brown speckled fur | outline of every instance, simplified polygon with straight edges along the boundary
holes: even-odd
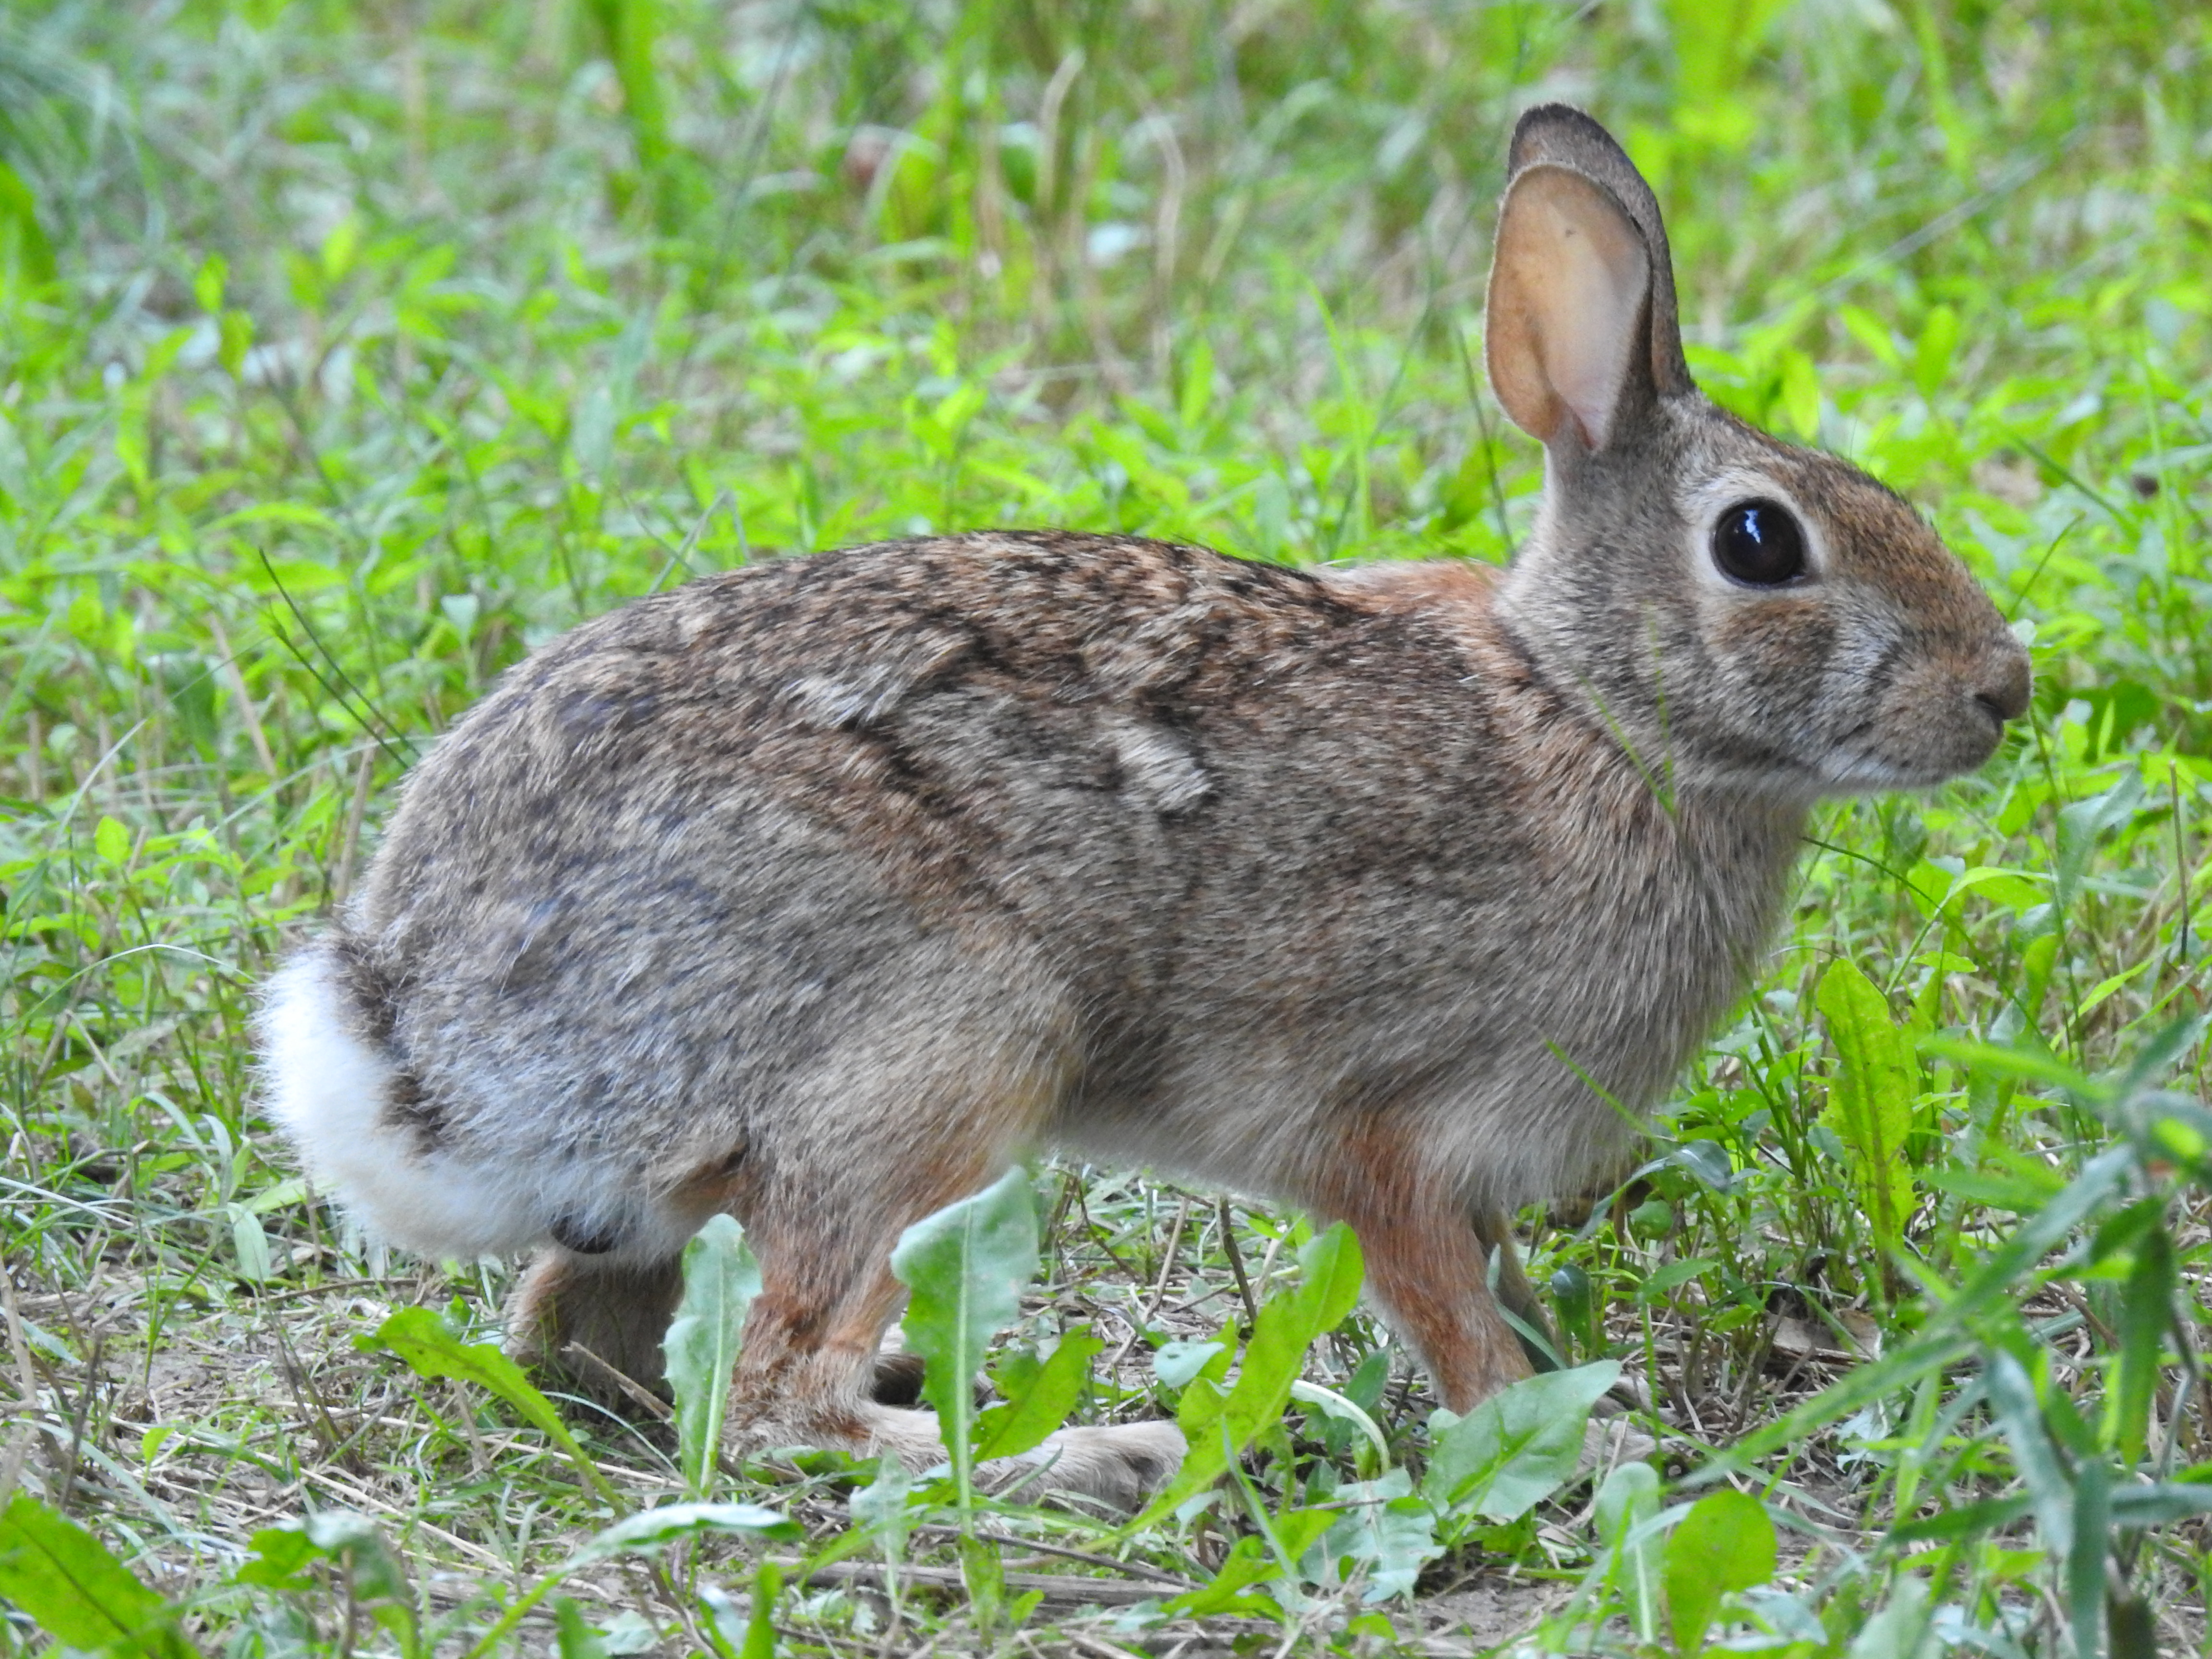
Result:
[[[368,1221],[403,1243],[447,1252],[539,1248],[514,1316],[520,1348],[551,1358],[570,1340],[650,1380],[684,1238],[718,1208],[741,1218],[764,1264],[735,1391],[736,1434],[933,1454],[928,1419],[866,1397],[878,1336],[897,1306],[886,1256],[901,1230],[1042,1145],[1291,1201],[1359,1229],[1373,1294],[1462,1411],[1528,1369],[1485,1284],[1512,1207],[1576,1188],[1629,1152],[1640,1118],[1753,973],[1776,920],[1808,803],[1835,790],[1926,784],[1980,763],[2026,696],[2026,658],[1960,567],[1910,507],[1849,466],[1748,430],[1698,394],[1680,365],[1662,232],[1634,170],[1588,118],[1554,106],[1524,120],[1499,253],[1536,270],[1564,254],[1516,207],[1575,173],[1560,212],[1621,211],[1656,254],[1601,448],[1556,426],[1542,521],[1510,574],[1448,562],[1310,572],[1123,536],[993,532],[859,547],[707,578],[581,626],[514,669],[413,774],[356,905],[294,966],[291,995],[336,997],[352,1064],[383,1080],[379,1133],[444,1210],[356,1197]],[[1712,515],[1746,495],[1793,501],[1816,543],[1809,578],[1771,592],[1732,586],[1703,551]],[[279,1104],[313,1167],[333,1166],[306,1110]],[[1511,1261],[1498,1282],[1523,1318],[1541,1316]]]

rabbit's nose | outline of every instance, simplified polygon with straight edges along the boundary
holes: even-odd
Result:
[[[1987,654],[1978,666],[1973,688],[1974,700],[1991,713],[2000,725],[2019,718],[2028,706],[2033,683],[2027,653],[2015,642],[2007,639],[2003,647]]]

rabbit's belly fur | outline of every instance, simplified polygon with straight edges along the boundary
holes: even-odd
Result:
[[[512,1250],[546,1239],[615,1260],[665,1260],[717,1207],[759,1229],[795,1209],[832,1219],[857,1193],[977,1177],[1022,1144],[1048,1143],[1324,1207],[1345,1182],[1434,1178],[1474,1207],[1514,1205],[1577,1187],[1626,1146],[1632,1125],[1741,984],[1769,927],[1798,829],[1795,810],[1754,801],[1660,803],[1611,742],[1568,710],[1493,622],[1477,579],[1412,568],[1399,580],[1468,583],[1455,627],[1397,613],[1389,577],[1345,583],[1127,538],[981,536],[819,556],[700,582],[583,627],[521,665],[416,770],[355,912],[284,970],[264,1012],[272,1108],[320,1176],[382,1237],[435,1255]]]

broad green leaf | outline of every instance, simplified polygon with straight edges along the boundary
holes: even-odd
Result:
[[[1821,399],[1817,370],[1810,357],[1799,349],[1785,348],[1782,353],[1777,404],[1778,411],[1801,437],[1809,441],[1819,437]]]
[[[552,1405],[512,1361],[490,1344],[463,1344],[430,1309],[415,1306],[393,1313],[375,1332],[356,1337],[354,1346],[365,1352],[390,1352],[419,1376],[471,1382],[495,1395],[568,1454],[586,1481],[605,1500],[620,1508],[620,1500],[574,1437]]]
[[[1926,1659],[1939,1650],[1929,1638],[1929,1590],[1925,1579],[1910,1574],[1899,1577],[1887,1604],[1863,1625],[1847,1651],[1847,1659]]]
[[[252,1283],[264,1283],[272,1275],[273,1265],[268,1239],[257,1214],[248,1207],[234,1203],[225,1206],[231,1224],[232,1240],[240,1279]]]
[[[1960,335],[1959,313],[1949,305],[1937,304],[1929,309],[1915,350],[1912,368],[1913,380],[1924,396],[1933,398],[1947,376]]]
[[[272,1210],[288,1207],[303,1202],[309,1195],[308,1183],[301,1177],[293,1177],[277,1182],[242,1201],[242,1207],[257,1215],[267,1214]]]
[[[1923,858],[1906,872],[1906,883],[1923,915],[1933,917],[1969,893],[1978,892],[2017,912],[2045,902],[2049,895],[2038,883],[2045,879],[2032,874],[1995,866],[1964,867],[1954,858],[1938,861]]]
[[[2045,1164],[2014,1172],[1942,1167],[1923,1170],[1921,1178],[1926,1185],[1986,1206],[2008,1209],[2022,1215],[2032,1213],[2064,1186],[2063,1179]]]
[[[2145,1456],[2150,1408],[2159,1376],[2166,1339],[2172,1323],[2176,1271],[2171,1238],[2163,1224],[2154,1225],[2142,1237],[2121,1299],[2118,1373],[2106,1397],[2105,1444],[2118,1451],[2124,1464],[2131,1468]]]
[[[1717,1192],[1729,1192],[1735,1180],[1735,1171],[1728,1151],[1715,1140],[1698,1139],[1680,1143],[1660,1162],[1662,1167],[1669,1166],[1686,1170],[1705,1186]]]
[[[1018,1395],[981,1413],[975,1426],[976,1461],[1012,1455],[1034,1449],[1066,1422],[1088,1379],[1091,1361],[1105,1346],[1085,1322],[1069,1329]]]
[[[1522,1380],[1476,1407],[1463,1418],[1440,1410],[1431,1419],[1438,1430],[1421,1492],[1439,1512],[1464,1508],[1496,1522],[1516,1519],[1564,1485],[1575,1473],[1591,1407],[1620,1376],[1620,1363],[1610,1359]]]
[[[350,1510],[333,1510],[315,1513],[302,1520],[255,1532],[248,1542],[253,1555],[234,1573],[234,1583],[291,1590],[311,1589],[315,1582],[305,1569],[317,1559],[341,1562],[347,1568],[352,1593],[362,1601],[402,1598],[410,1593],[405,1574],[381,1531],[370,1518]]]
[[[1364,1271],[1358,1244],[1350,1228],[1340,1222],[1315,1237],[1299,1253],[1304,1273],[1298,1285],[1276,1293],[1260,1310],[1233,1383],[1224,1392],[1200,1376],[1186,1389],[1177,1417],[1191,1448],[1179,1474],[1128,1529],[1147,1525],[1215,1480],[1237,1454],[1264,1430],[1279,1421],[1311,1342],[1341,1322],[1357,1303]]]
[[[1663,1571],[1669,1626],[1678,1650],[1690,1656],[1703,1651],[1705,1637],[1724,1595],[1753,1588],[1771,1580],[1778,1559],[1774,1528],[1761,1503],[1748,1495],[1729,1487],[1709,1494],[1694,1504],[1666,1541]]]
[[[872,1484],[852,1493],[848,1509],[860,1528],[876,1539],[888,1562],[897,1563],[913,1524],[922,1517],[908,1510],[908,1499],[915,1482],[903,1463],[894,1455],[877,1459],[877,1474]]]
[[[1594,1507],[1597,1532],[1607,1554],[1606,1577],[1626,1607],[1636,1632],[1647,1643],[1658,1636],[1662,1586],[1662,1548],[1653,1524],[1659,1514],[1660,1476],[1650,1464],[1639,1461],[1622,1464],[1613,1470],[1596,1492]]]
[[[565,1565],[564,1572],[623,1553],[651,1553],[682,1539],[705,1533],[746,1536],[785,1542],[796,1541],[804,1534],[799,1526],[778,1511],[752,1504],[686,1502],[659,1506],[624,1518],[594,1534]]]
[[[2124,1486],[2112,1492],[2109,1508],[2114,1525],[2144,1527],[2161,1524],[2212,1511],[2212,1484],[2176,1481],[2144,1486]]]
[[[2027,1487],[2046,1544],[2055,1551],[2067,1551],[2074,1537],[2074,1487],[2062,1458],[2048,1436],[2033,1379],[2013,1353],[2001,1349],[1991,1354],[1984,1371],[1984,1385],[2001,1428],[2013,1453],[2014,1464]]]
[[[1963,1537],[1981,1535],[2008,1526],[2029,1511],[2031,1501],[2025,1498],[1987,1499],[1944,1510],[1937,1514],[1894,1528],[1887,1536],[1892,1544],[1948,1541]]]
[[[1273,1562],[1278,1583],[1269,1594],[1273,1601],[1293,1613],[1303,1604],[1303,1562],[1341,1514],[1333,1507],[1291,1507],[1271,1516],[1261,1504],[1256,1490],[1239,1470],[1231,1469],[1231,1477],[1242,1492],[1249,1515]]]
[[[2130,766],[2106,794],[2066,805],[2057,814],[2057,886],[2061,908],[2070,903],[2099,842],[2112,830],[2131,819],[2143,803],[2145,793],[2139,769]]]
[[[233,1574],[233,1583],[287,1590],[312,1589],[315,1580],[305,1571],[308,1565],[325,1554],[307,1537],[303,1525],[294,1523],[257,1530],[248,1538],[249,1558]]]
[[[1348,1506],[1328,1528],[1311,1559],[1321,1571],[1309,1571],[1308,1577],[1322,1582],[1344,1561],[1367,1571],[1370,1578],[1364,1597],[1369,1603],[1412,1593],[1422,1566],[1443,1553],[1434,1534],[1434,1512],[1426,1502],[1413,1494],[1409,1472],[1397,1468],[1373,1481],[1345,1483],[1337,1488],[1330,1502]]]
[[[57,273],[53,248],[40,219],[35,193],[15,169],[0,161],[0,273],[9,268],[33,283],[51,282]]]
[[[1863,308],[1856,306],[1845,305],[1839,307],[1837,314],[1848,331],[1886,367],[1897,369],[1904,365],[1904,360],[1896,339],[1887,325]]]
[[[1027,1171],[1017,1166],[988,1188],[907,1228],[891,1256],[892,1272],[912,1292],[903,1326],[908,1347],[925,1360],[924,1394],[935,1409],[965,1505],[972,1495],[974,1382],[994,1336],[1018,1316],[1021,1291],[1035,1273],[1037,1258],[1037,1225],[1033,1194]]]
[[[1004,1559],[996,1543],[965,1533],[955,1541],[955,1551],[968,1598],[969,1617],[979,1629],[988,1629],[1001,1622],[1006,1598],[1006,1571]]]
[[[219,253],[209,255],[202,263],[193,278],[193,289],[195,298],[201,309],[211,314],[221,310],[224,302],[228,262]]]
[[[1171,1389],[1183,1389],[1201,1374],[1206,1373],[1216,1358],[1231,1352],[1231,1346],[1217,1340],[1175,1340],[1165,1343],[1153,1354],[1152,1367],[1162,1385]]]
[[[782,1572],[776,1562],[763,1559],[757,1570],[744,1642],[738,1659],[774,1659],[778,1650],[774,1620],[777,1602],[782,1589]]]
[[[1299,1402],[1314,1406],[1329,1418],[1346,1424],[1364,1437],[1383,1464],[1387,1464],[1389,1454],[1389,1439],[1373,1417],[1354,1401],[1337,1391],[1301,1378],[1292,1382],[1290,1395]]]
[[[580,1606],[570,1597],[559,1597],[555,1601],[556,1643],[558,1659],[610,1659],[608,1650],[598,1633],[586,1623]]]
[[[1280,1568],[1261,1537],[1248,1534],[1237,1540],[1212,1579],[1207,1584],[1170,1598],[1162,1607],[1169,1617],[1202,1618],[1231,1615],[1273,1617],[1279,1612],[1272,1599],[1257,1591],[1255,1587],[1279,1575]]]
[[[2072,1504],[2072,1536],[2068,1541],[2064,1583],[2075,1655],[2086,1659],[2103,1653],[2108,1583],[2112,1472],[2102,1458],[2082,1459],[2074,1471]]]
[[[1879,1247],[1887,1254],[1899,1249],[1915,1201],[1911,1173],[1904,1152],[1918,1085],[1918,1069],[1911,1046],[1892,1019],[1884,996],[1854,963],[1839,958],[1821,975],[1816,1000],[1843,1062],[1821,1119],[1833,1129],[1850,1156],[1854,1181]]]
[[[2047,878],[2035,872],[1995,866],[1978,866],[1966,870],[1954,884],[1954,892],[1972,890],[2017,914],[2047,901]]]
[[[246,312],[228,307],[217,317],[218,359],[233,379],[242,379],[245,362],[254,343],[255,329],[252,319]]]
[[[2159,965],[2162,958],[2154,955],[2102,980],[2083,996],[2075,1012],[2076,1019],[2082,1018],[2134,980]]]
[[[1201,335],[1185,355],[1177,400],[1177,419],[1186,431],[1196,428],[1204,418],[1212,398],[1215,361],[1211,346]]]
[[[659,9],[653,0],[591,0],[584,13],[596,25],[623,94],[623,111],[629,123],[641,167],[650,174],[666,164],[670,149],[665,104],[654,57]]]
[[[181,1634],[171,1604],[141,1583],[91,1533],[27,1495],[18,1495],[0,1515],[0,1591],[50,1634],[69,1646],[86,1652],[143,1656],[149,1659],[184,1659],[196,1651]]]
[[[127,828],[113,817],[104,816],[99,821],[94,832],[94,849],[100,859],[108,865],[119,868],[126,865],[130,858],[132,839]]]
[[[1658,1300],[1681,1285],[1705,1274],[1721,1265],[1717,1258],[1690,1257],[1668,1263],[1658,1268],[1638,1287],[1636,1299],[1642,1304]]]
[[[309,1515],[302,1524],[303,1534],[318,1552],[345,1565],[355,1595],[362,1601],[401,1601],[410,1597],[410,1587],[402,1565],[377,1522],[367,1516],[349,1510],[329,1510]]]
[[[715,1473],[729,1392],[748,1309],[761,1288],[761,1274],[738,1221],[725,1213],[712,1216],[686,1246],[683,1255],[684,1294],[664,1342],[667,1377],[675,1397],[679,1465],[690,1490],[697,1496],[709,1495]]]

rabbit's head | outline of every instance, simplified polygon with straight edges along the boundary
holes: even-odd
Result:
[[[2029,699],[2029,659],[1968,572],[1908,503],[1846,462],[1765,435],[1717,407],[1692,382],[1682,353],[1667,238],[1652,191],[1605,130],[1577,110],[1549,105],[1524,115],[1513,138],[1486,311],[1486,356],[1493,388],[1512,420],[1547,446],[1547,484],[1538,524],[1501,593],[1502,612],[1540,672],[1613,732],[1656,780],[1802,797],[1935,783],[1984,762]]]

